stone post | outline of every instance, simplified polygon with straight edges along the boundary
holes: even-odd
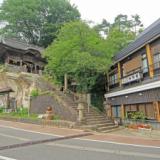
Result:
[[[68,77],[66,73],[64,76],[64,91],[67,91],[68,87]]]
[[[78,105],[77,110],[78,108],[78,119],[77,119],[79,124],[85,123],[84,122],[85,118],[84,117],[84,103],[83,102],[79,102]]]
[[[110,104],[107,104],[106,102],[104,103],[105,107],[106,114],[108,119],[112,119],[112,108]]]

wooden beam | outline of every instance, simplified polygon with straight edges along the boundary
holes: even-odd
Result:
[[[125,117],[125,111],[123,103],[121,106],[121,118],[124,119]]]
[[[153,103],[153,104],[155,112],[155,117],[158,122],[160,122],[160,102],[156,101],[154,102]]]
[[[148,43],[146,46],[146,53],[149,67],[149,74],[150,78],[153,78],[154,74],[154,70],[153,61],[153,57],[151,51],[150,45]]]
[[[121,79],[122,75],[121,74],[121,66],[119,61],[118,64],[118,76],[119,86],[121,86]]]

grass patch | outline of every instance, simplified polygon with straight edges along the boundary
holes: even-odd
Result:
[[[4,117],[15,118],[20,118],[24,119],[22,118],[27,119],[38,119],[38,115],[36,114],[28,114],[28,109],[26,108],[18,108],[17,111],[8,113],[4,112],[4,110],[2,107],[0,110],[0,117]]]

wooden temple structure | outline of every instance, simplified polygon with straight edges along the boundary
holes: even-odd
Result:
[[[45,59],[44,58],[43,59],[41,53],[42,55],[43,48],[38,47],[33,45],[31,45],[25,42],[20,41],[16,39],[5,39],[5,38],[0,40],[0,64],[5,64],[6,68],[10,71],[17,72],[25,72],[37,74],[41,74],[44,68],[44,66],[46,63]]]

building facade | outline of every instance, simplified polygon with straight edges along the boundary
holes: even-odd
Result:
[[[44,49],[33,45],[28,44],[24,42],[16,40],[17,39],[1,39],[0,44],[0,64],[5,64],[5,66],[9,71],[18,72],[25,72],[37,74],[40,74],[44,68],[44,66],[46,63],[45,59],[44,58],[43,59],[41,54],[43,50]]]
[[[147,119],[152,120],[160,121],[160,19],[159,19],[151,25],[140,34],[135,41],[131,43],[128,47],[119,52],[114,58],[114,63],[111,67],[108,73],[108,91],[105,95],[106,101],[107,107],[106,105],[107,113],[108,117],[113,118],[119,117],[123,119],[129,115],[128,113],[135,112],[143,112]]]

